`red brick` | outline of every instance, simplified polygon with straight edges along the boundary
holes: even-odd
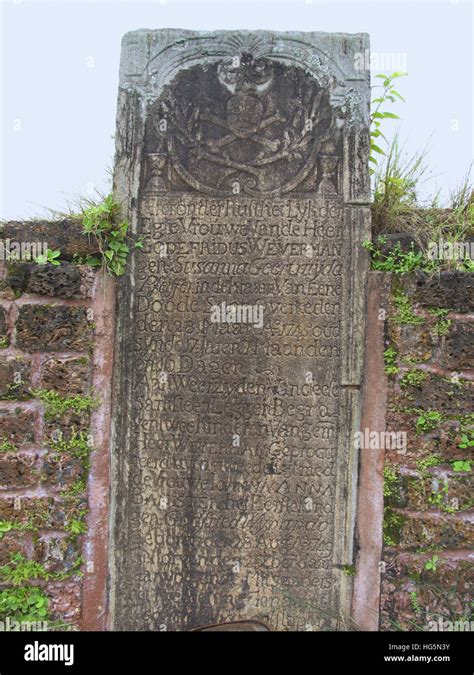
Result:
[[[21,306],[16,326],[17,331],[16,340],[16,346],[25,351],[33,352],[44,351],[48,352],[61,351],[86,351],[92,346],[92,329],[88,321],[86,308],[80,307],[75,307],[63,305],[49,305],[27,304]]]
[[[0,410],[0,442],[6,442],[11,443],[20,448],[23,444],[30,444],[34,442],[34,434],[35,414],[31,411],[18,408],[13,408],[6,410]]]
[[[42,365],[41,388],[48,389],[52,389],[62,396],[83,395],[89,395],[91,390],[92,366],[89,357],[59,358],[51,357]]]
[[[439,558],[435,571],[426,570],[426,562],[434,556],[434,550],[424,555],[401,556],[397,553],[384,556],[385,571],[381,576],[381,630],[404,630],[427,629],[429,621],[438,616],[453,621],[470,615],[471,597],[470,591],[474,580],[474,565],[467,560],[446,558],[441,551],[437,553]],[[415,601],[420,606],[417,612],[410,593],[416,593]]]
[[[30,387],[30,373],[31,365],[29,361],[23,358],[10,356],[8,357],[0,355],[0,399],[15,399],[20,400],[29,398],[31,395],[29,391]]]
[[[65,453],[58,454],[56,453],[48,453],[43,457],[41,468],[41,479],[44,487],[50,487],[65,490],[71,487],[75,481],[84,478],[85,472],[83,463],[80,459],[69,456]]]
[[[45,537],[44,535],[39,537],[35,544],[34,559],[42,564],[48,571],[58,573],[70,573],[74,571],[78,571],[77,562],[81,555],[81,550],[80,539],[73,537]]]
[[[39,472],[36,466],[36,458],[32,456],[18,455],[14,453],[6,453],[0,456],[0,488],[5,489],[27,488],[37,485],[39,481]]]

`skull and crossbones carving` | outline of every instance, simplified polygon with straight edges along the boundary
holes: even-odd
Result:
[[[271,114],[265,118],[265,108],[260,95],[269,89],[273,80],[273,66],[267,59],[253,59],[250,54],[244,54],[219,64],[217,72],[219,81],[232,95],[227,103],[226,110],[227,114],[225,120],[209,113],[201,115],[201,120],[215,125],[229,132],[224,136],[216,140],[208,139],[207,144],[211,152],[217,152],[228,145],[243,139],[250,140],[275,153],[280,145],[280,141],[267,138],[261,133],[272,125],[283,120],[279,114]]]
[[[153,108],[149,128],[148,183],[150,189],[161,190],[174,184],[179,190],[183,183],[196,190],[224,196],[238,189],[247,194],[266,194],[293,189],[306,178],[315,166],[317,154],[327,135],[332,120],[327,93],[301,69],[287,66],[262,54],[240,51],[237,56],[221,59],[210,68],[195,67],[180,74],[179,80]],[[164,130],[158,127],[166,122]]]

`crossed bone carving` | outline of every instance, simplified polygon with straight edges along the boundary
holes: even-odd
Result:
[[[200,115],[201,120],[209,122],[218,126],[231,133],[219,139],[215,140],[210,139],[206,141],[207,146],[214,152],[217,151],[242,137],[249,138],[253,141],[265,147],[271,151],[276,152],[280,145],[280,141],[268,139],[258,133],[275,123],[284,121],[280,115],[273,115],[263,120],[256,126],[247,130],[241,137],[235,131],[231,129],[227,122],[216,116],[211,114]]]

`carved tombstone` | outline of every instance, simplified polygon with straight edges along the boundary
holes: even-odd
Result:
[[[340,627],[350,615],[350,579],[342,567],[351,565],[357,460],[352,440],[358,422],[364,331],[364,291],[367,260],[361,246],[368,233],[369,73],[356,67],[368,48],[368,36],[313,33],[142,31],[128,33],[123,40],[118,111],[115,192],[144,248],[134,252],[119,291],[119,320],[115,398],[111,614],[115,630],[185,630],[222,621],[262,620],[277,630],[317,630]]]

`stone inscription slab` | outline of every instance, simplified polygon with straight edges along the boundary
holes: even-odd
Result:
[[[354,54],[367,48],[366,36],[251,33],[196,33],[166,30],[133,32],[124,36],[118,116],[115,190],[144,246],[134,255],[120,290],[114,438],[114,507],[111,609],[113,627],[128,630],[185,630],[220,621],[263,620],[276,630],[321,630],[342,626],[339,619],[349,618],[350,586],[342,567],[351,563],[356,463],[351,441],[358,419],[365,264],[360,245],[367,232],[367,74],[354,70]]]

